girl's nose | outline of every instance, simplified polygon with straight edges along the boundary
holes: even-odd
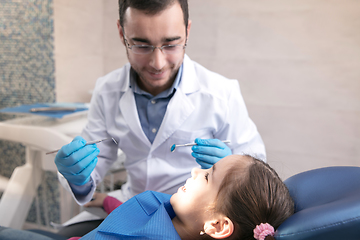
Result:
[[[195,179],[199,173],[201,171],[203,171],[201,169],[197,168],[193,168],[191,172],[192,179],[193,177]]]

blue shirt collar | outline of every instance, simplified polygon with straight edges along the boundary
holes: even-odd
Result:
[[[171,88],[168,89],[162,92],[155,97],[156,98],[165,98],[170,96],[178,87],[181,81],[183,69],[183,64],[182,64],[179,69],[175,79],[171,87]],[[130,88],[132,88],[133,92],[140,95],[144,95],[149,96],[152,98],[154,97],[149,93],[141,89],[136,82],[137,74],[131,67],[130,74]]]

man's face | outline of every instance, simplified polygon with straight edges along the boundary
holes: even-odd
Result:
[[[188,29],[186,29],[183,18],[183,13],[179,3],[175,2],[172,6],[157,14],[153,15],[146,14],[142,11],[132,8],[128,8],[125,13],[124,29],[122,29],[118,21],[118,27],[121,39],[125,45],[125,39],[130,46],[135,45],[152,45],[156,47],[178,44],[184,45],[187,41],[185,33],[189,33],[191,23],[189,21]],[[141,88],[155,96],[166,89],[170,88],[182,63],[185,51],[184,49],[175,54],[165,54],[159,49],[155,49],[152,53],[141,55],[133,53],[130,49],[126,48],[129,61],[132,67],[139,75],[138,83]]]

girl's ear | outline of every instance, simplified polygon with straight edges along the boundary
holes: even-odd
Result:
[[[224,216],[223,216],[216,219],[205,222],[204,227],[204,232],[208,235],[215,239],[223,239],[231,236],[234,230],[234,225],[232,221],[228,218]]]

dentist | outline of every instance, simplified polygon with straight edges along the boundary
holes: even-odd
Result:
[[[94,90],[88,115],[88,122],[82,133],[57,153],[55,160],[62,185],[70,191],[78,204],[82,205],[90,201],[97,185],[101,182],[106,173],[117,158],[118,147],[126,154],[125,166],[127,173],[127,181],[117,195],[113,195],[123,202],[137,194],[149,190],[172,194],[190,177],[191,169],[195,167],[209,168],[220,159],[231,154],[249,154],[265,160],[265,147],[255,125],[249,117],[237,80],[231,80],[208,70],[188,57],[185,52],[188,43],[191,24],[189,17],[187,0],[165,0],[161,1],[145,0],[119,0],[119,18],[117,25],[121,41],[125,47],[129,63],[122,67],[98,79]],[[86,141],[115,137],[117,144],[107,140],[98,145],[85,145]],[[172,145],[195,142],[197,146],[178,148],[173,152],[169,151]],[[231,144],[225,144],[219,140],[230,140]]]

